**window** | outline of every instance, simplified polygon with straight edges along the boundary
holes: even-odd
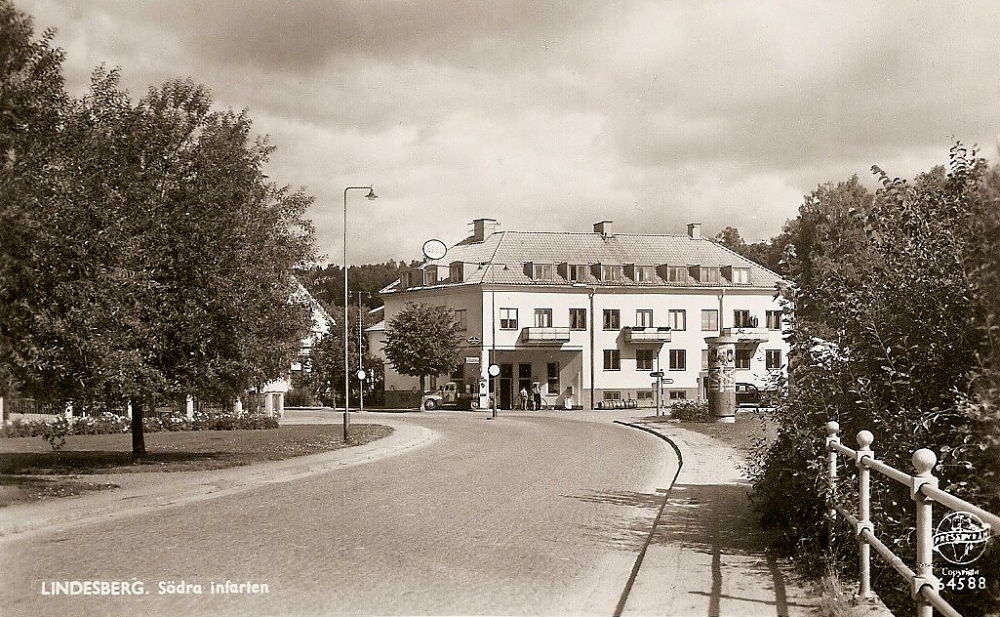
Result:
[[[655,269],[651,266],[634,266],[635,282],[654,282]]]
[[[670,309],[668,315],[668,326],[673,330],[678,331],[682,331],[686,330],[686,311],[682,309]]]
[[[621,391],[603,391],[603,400],[621,400]]]
[[[587,279],[587,271],[588,269],[586,265],[574,264],[570,264],[568,267],[569,280],[574,281],[582,281]]]
[[[620,351],[616,349],[604,350],[604,370],[609,371],[615,371],[620,370]]]
[[[534,323],[535,327],[544,328],[552,327],[552,309],[534,309]]]
[[[636,393],[636,399],[640,401],[654,401],[654,390],[638,390]]]
[[[669,393],[669,400],[687,400],[687,395],[686,391],[680,390],[670,390]]]
[[[552,267],[550,264],[533,264],[533,279],[536,280],[546,280],[544,281],[552,280],[553,276]]]
[[[467,329],[467,309],[456,309],[454,312],[455,321],[457,330],[462,331]]]
[[[653,327],[653,309],[638,309],[636,312],[636,327],[640,327],[644,328],[649,327]]]
[[[671,349],[669,352],[669,370],[676,371],[682,371],[686,370],[686,350],[682,349]]]
[[[435,265],[430,265],[425,268],[424,278],[426,285],[435,285],[438,281],[438,267]]]
[[[703,370],[708,369],[709,363],[709,352],[706,348],[701,351],[701,367]]]
[[[514,330],[518,328],[518,309],[514,308],[500,308],[500,328],[503,330]]]
[[[452,283],[459,282],[464,282],[464,270],[462,262],[457,262],[450,265],[450,279]]]
[[[547,392],[550,394],[559,394],[559,377],[560,371],[558,362],[549,362],[547,365]]]
[[[717,309],[703,309],[701,312],[701,327],[702,331],[717,331],[719,328],[718,317],[719,313]]]
[[[720,268],[716,267],[701,267],[699,273],[699,280],[704,283],[719,283],[721,280]]]
[[[766,312],[766,324],[768,329],[773,330],[781,330],[782,326],[782,311],[770,310]]]
[[[771,370],[776,370],[782,368],[783,364],[782,359],[782,351],[780,350],[765,350],[765,361],[766,369]]]
[[[756,324],[750,315],[749,310],[738,309],[734,311],[734,328],[749,328],[756,327]]]
[[[601,279],[604,281],[620,281],[623,277],[623,269],[621,265],[601,265]]]
[[[571,330],[587,330],[587,309],[569,309],[569,321]]]
[[[620,329],[620,311],[617,309],[604,309],[603,314],[603,330],[616,330]]]
[[[688,269],[684,266],[668,266],[668,282],[688,282]]]
[[[750,268],[742,267],[732,267],[732,283],[737,284],[746,284],[750,283]]]
[[[735,368],[738,370],[749,370],[753,353],[753,349],[737,348],[735,358]]]
[[[636,349],[636,369],[640,371],[651,371],[653,370],[656,354],[654,349]]]

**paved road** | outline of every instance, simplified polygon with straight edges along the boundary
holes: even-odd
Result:
[[[654,492],[672,477],[670,452],[661,441],[645,433],[611,424],[526,414],[487,421],[483,414],[449,412],[405,417],[439,433],[440,437],[422,448],[379,461],[214,499],[103,523],[6,540],[0,546],[0,603],[4,615],[222,615],[438,614],[612,614],[661,499]],[[146,595],[135,597],[42,596],[43,583],[87,580],[141,580]],[[267,584],[267,594],[211,594],[210,584],[228,581]],[[159,595],[159,581],[201,584],[202,595]]]

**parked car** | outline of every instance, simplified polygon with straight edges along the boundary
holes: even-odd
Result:
[[[736,383],[736,403],[738,407],[758,407],[762,406],[763,400],[763,396],[760,390],[754,384],[748,383]]]
[[[434,410],[439,408],[472,409],[474,410],[479,408],[479,398],[477,394],[467,393],[461,390],[456,382],[448,382],[435,391],[425,394],[421,400],[421,409],[430,410]]]

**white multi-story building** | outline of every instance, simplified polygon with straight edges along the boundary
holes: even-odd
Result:
[[[781,308],[774,296],[780,276],[700,235],[700,224],[689,224],[687,234],[614,234],[609,220],[595,224],[593,233],[501,231],[493,219],[476,219],[471,236],[449,248],[446,255],[407,272],[384,292],[385,321],[369,330],[376,354],[387,323],[410,302],[430,304],[452,309],[465,337],[453,374],[438,376],[434,382],[457,381],[466,392],[477,392],[491,364],[499,365],[499,377],[490,381],[501,409],[519,405],[519,393],[537,383],[548,406],[589,408],[607,399],[636,399],[642,407],[655,405],[653,372],[664,371],[664,399],[704,398],[707,378],[707,337],[736,336],[736,380],[765,388],[773,374],[784,370],[788,348],[781,335]],[[407,407],[419,404],[418,379],[398,374],[388,364],[385,368],[386,405]]]

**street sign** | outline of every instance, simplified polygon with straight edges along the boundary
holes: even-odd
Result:
[[[655,377],[659,378],[664,376],[664,372],[662,371],[654,371],[650,373],[650,377]]]
[[[356,376],[358,380],[362,381],[367,377],[366,373],[363,369],[359,369],[356,373]]]
[[[493,377],[497,377],[500,373],[500,369],[499,365],[495,364],[491,364],[488,369],[489,375]]]
[[[468,343],[473,346],[476,346],[481,344],[482,342],[481,338],[477,336],[470,336],[468,339]]]

